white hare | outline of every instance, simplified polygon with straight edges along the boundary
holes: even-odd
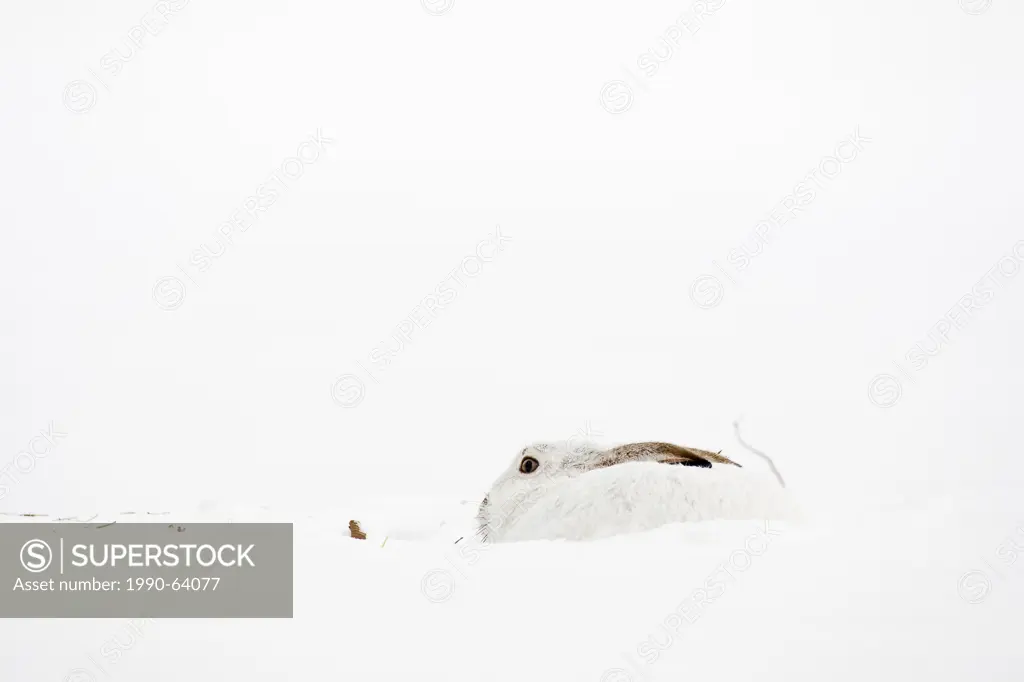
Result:
[[[663,443],[636,443],[605,450],[587,443],[537,443],[522,450],[505,473],[499,477],[481,503],[477,518],[481,540],[495,542],[546,539],[586,540],[655,528],[670,523],[716,519],[782,519],[796,517],[797,511],[787,492],[771,474],[750,473],[720,454]]]

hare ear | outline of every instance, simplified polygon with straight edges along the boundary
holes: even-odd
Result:
[[[659,442],[648,442],[622,445],[607,452],[599,461],[598,466],[606,466],[631,461],[650,461],[673,465],[688,466],[704,468],[712,468],[713,463],[739,465],[716,453]]]
[[[708,468],[712,467],[712,463],[696,450],[666,443],[652,443],[650,444],[652,452],[651,459],[665,464]]]
[[[739,467],[742,466],[719,453],[665,443],[650,443],[641,445],[652,446],[657,454],[657,460],[665,463],[710,468],[715,464],[727,464]]]
[[[688,455],[679,458],[669,457],[660,461],[667,464],[705,468],[711,468],[712,466],[711,462],[697,455]]]

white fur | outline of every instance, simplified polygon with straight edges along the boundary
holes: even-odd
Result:
[[[586,540],[651,529],[670,523],[706,520],[784,519],[797,517],[797,509],[787,492],[770,473],[751,472],[731,465],[717,465],[710,469],[649,462],[630,462],[588,470],[587,463],[603,451],[588,444],[570,447],[565,443],[532,445],[525,453],[540,461],[540,470],[531,474],[521,474],[518,467],[524,453],[518,454],[509,469],[493,486],[479,519],[488,539],[497,542],[545,539]]]

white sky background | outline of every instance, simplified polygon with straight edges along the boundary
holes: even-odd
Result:
[[[952,0],[754,3],[728,0],[649,77],[637,63],[691,6],[687,2],[475,3],[464,0],[437,17],[413,0],[403,3],[187,3],[112,76],[101,62],[153,8],[145,2],[14,4],[0,28],[4,205],[0,319],[0,467],[51,425],[67,435],[8,486],[0,511],[46,513],[187,507],[200,502],[330,507],[351,496],[479,496],[523,443],[570,436],[589,423],[598,441],[670,440],[748,458],[733,440],[731,421],[742,415],[746,439],[772,455],[792,483],[848,509],[864,500],[939,497],[963,487],[1015,491],[1022,481],[1020,439],[1024,277],[1007,278],[923,370],[914,370],[904,357],[1024,236],[1020,213],[1024,7],[1002,0],[973,15]],[[419,303],[498,226],[511,240],[372,381],[360,367]],[[727,264],[728,255],[845,138],[857,131],[872,141],[740,272]],[[188,260],[203,243],[217,249],[218,228],[318,129],[334,143],[202,274]],[[720,304],[704,310],[691,300],[691,284],[702,274],[717,274],[725,289]],[[869,400],[869,385],[879,373],[898,376],[903,395],[885,410]],[[366,383],[361,403],[348,409],[332,401],[332,383],[351,372]],[[186,285],[180,307],[161,309],[153,285],[171,275]],[[617,79],[633,90],[625,112],[621,89],[600,93]]]
[[[9,621],[0,637],[0,678],[29,682],[118,680],[539,679],[614,682],[669,679],[1020,679],[1021,566],[1003,562],[1024,527],[1020,425],[1024,384],[1024,226],[1019,209],[1024,168],[1024,6],[1012,0],[727,1],[698,21],[691,0],[625,2],[297,2],[168,0],[169,21],[160,29],[152,0],[8,3],[0,27],[0,289],[0,513],[88,514],[171,510],[190,520],[296,518],[296,618],[285,621],[161,621],[104,677],[100,651],[127,627],[124,621]],[[723,523],[670,528],[602,543],[500,546],[478,566],[459,565],[454,599],[435,605],[421,584],[452,546],[392,537],[386,548],[340,539],[339,527],[368,508],[430,528],[435,510],[478,498],[525,443],[586,432],[604,444],[656,439],[719,450],[753,468],[763,466],[734,440],[732,422],[742,416],[744,439],[770,455],[820,523],[811,532],[789,530],[657,665],[632,678],[607,677],[750,531]],[[331,141],[275,201],[201,273],[189,258],[203,246],[218,251],[218,230],[317,131]],[[735,249],[755,247],[754,229],[856,131],[869,141],[742,270],[729,263]],[[457,293],[384,369],[370,358],[445,279]],[[498,227],[509,240],[475,277],[449,278]],[[968,317],[954,307],[1000,264],[1009,271]],[[126,56],[143,16],[157,28],[113,75],[103,58],[117,48]],[[907,354],[948,326],[948,342],[920,368]],[[667,35],[678,43],[651,76],[644,66]]]

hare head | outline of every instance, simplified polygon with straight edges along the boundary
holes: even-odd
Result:
[[[515,521],[519,513],[531,503],[543,495],[548,486],[557,481],[584,473],[594,468],[594,464],[605,452],[588,443],[572,441],[535,443],[522,449],[498,478],[480,504],[477,516],[481,540],[493,539],[495,533]]]

